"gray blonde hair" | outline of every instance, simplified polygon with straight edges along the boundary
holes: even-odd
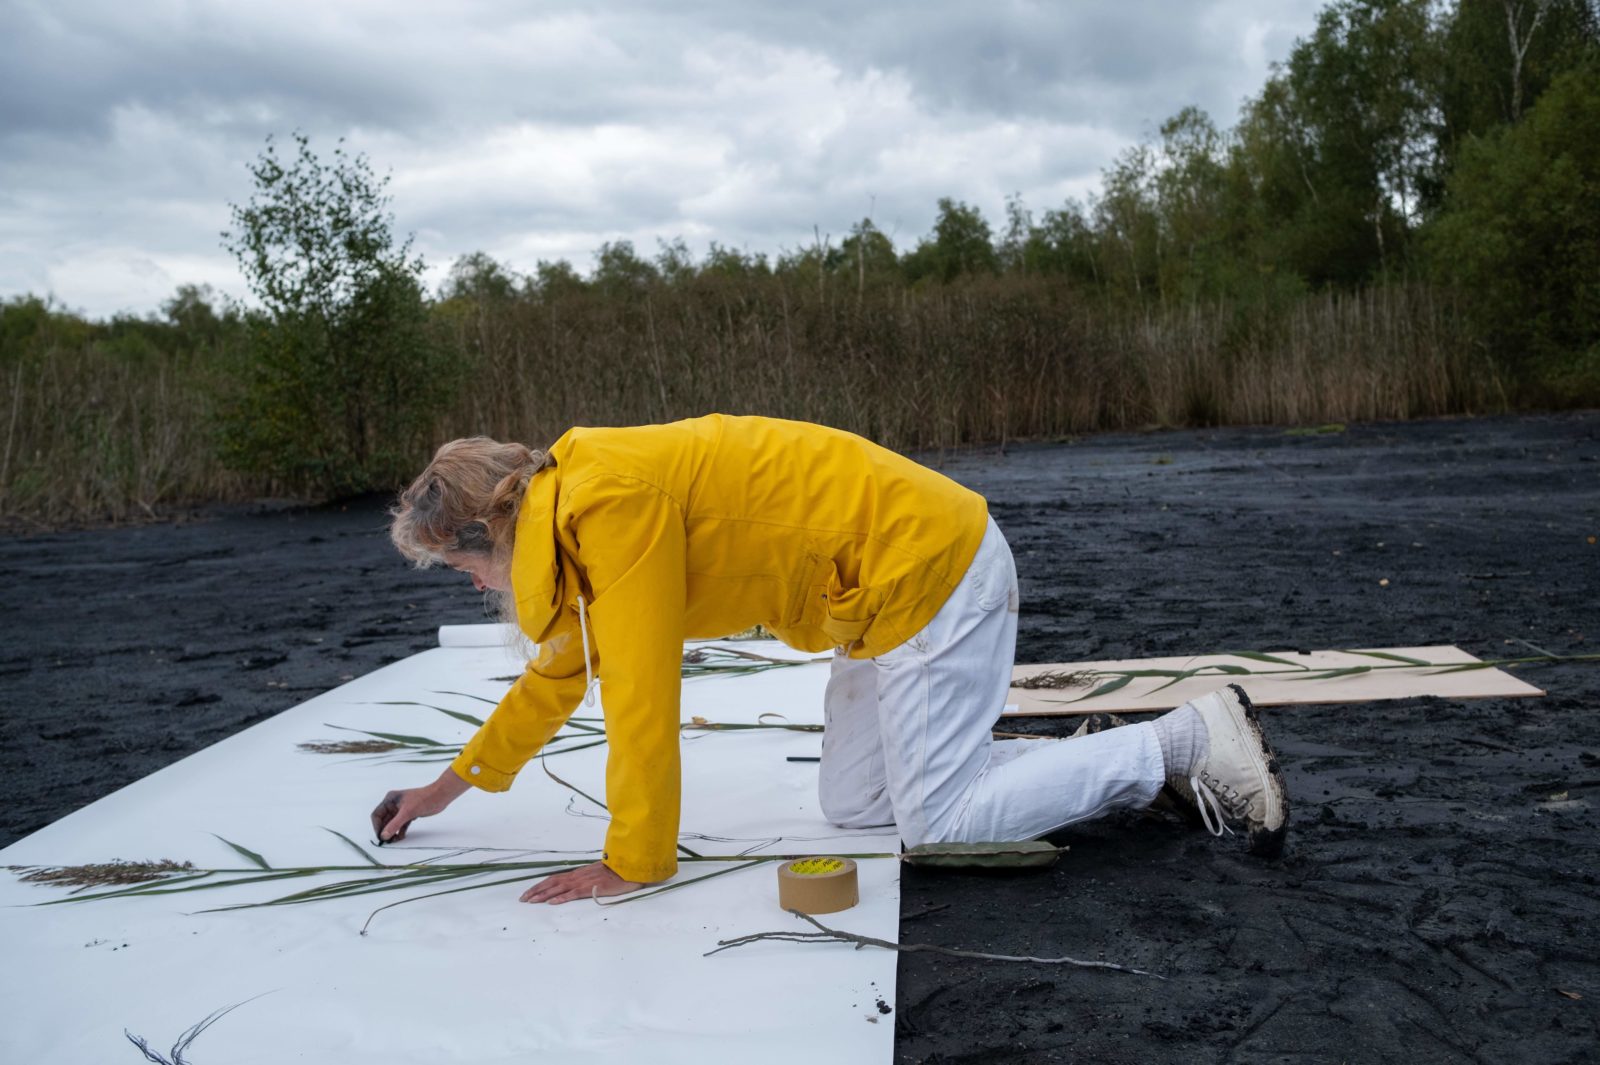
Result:
[[[396,548],[421,569],[442,563],[445,552],[487,556],[499,565],[509,565],[520,505],[533,474],[554,463],[547,453],[518,443],[502,443],[484,436],[453,440],[440,447],[427,467],[400,495],[391,511],[390,537]]]

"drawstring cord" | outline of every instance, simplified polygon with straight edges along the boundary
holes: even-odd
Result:
[[[580,594],[577,598],[577,609],[579,617],[586,678],[586,685],[583,702],[586,707],[592,708],[595,704],[595,690],[599,682],[592,672],[591,664],[589,635],[587,625],[585,603],[584,597]]]

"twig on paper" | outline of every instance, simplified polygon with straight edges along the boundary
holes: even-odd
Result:
[[[859,949],[867,945],[904,953],[929,952],[950,956],[985,960],[1073,966],[1114,971],[1166,980],[1165,976],[1109,962],[1078,959],[1066,956],[1050,958],[1008,955],[971,951],[928,944],[903,944],[826,927],[809,915],[793,910],[787,911],[817,928],[818,932],[763,932],[720,941],[716,949],[706,952],[707,956],[735,947],[761,941],[826,942],[852,943]]]

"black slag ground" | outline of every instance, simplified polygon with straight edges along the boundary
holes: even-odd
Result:
[[[1600,1060],[1600,665],[1565,665],[1524,674],[1551,693],[1543,699],[1454,702],[1428,699],[1263,711],[1289,779],[1294,821],[1284,858],[1269,863],[1180,825],[1127,814],[1059,833],[1072,852],[1051,872],[1003,876],[905,871],[900,939],[1009,954],[1101,958],[1162,973],[1167,981],[1069,968],[902,955],[894,1014],[899,1062],[1575,1062]],[[1020,660],[1075,661],[1241,649],[1272,650],[1454,643],[1478,655],[1595,652],[1600,632],[1600,413],[1351,426],[1346,432],[1303,437],[1269,429],[1163,432],[923,457],[986,495],[1016,554],[1023,587]],[[484,620],[482,603],[457,574],[410,571],[385,541],[382,500],[319,508],[240,508],[174,524],[13,536],[1,540],[0,845],[156,769],[342,681],[432,645],[437,624]],[[1070,722],[1007,723],[1061,735]]]

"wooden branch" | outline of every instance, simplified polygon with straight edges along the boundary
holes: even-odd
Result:
[[[718,941],[718,947],[703,956],[708,956],[735,947],[763,941],[814,942],[838,942],[855,944],[856,949],[872,946],[904,953],[929,952],[950,956],[986,960],[1071,966],[1114,971],[1166,980],[1166,976],[1108,962],[1084,960],[1065,956],[1052,958],[1017,956],[971,951],[928,944],[903,944],[826,927],[813,917],[791,909],[790,913],[815,927],[818,932],[764,932]]]

